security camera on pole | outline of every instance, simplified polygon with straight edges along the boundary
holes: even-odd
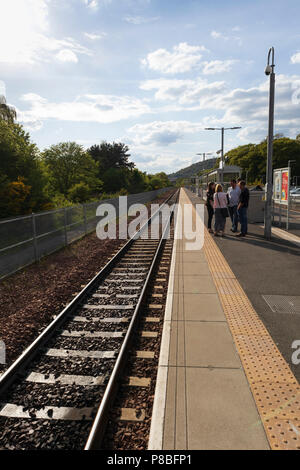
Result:
[[[268,55],[268,60],[267,65],[265,70],[265,74],[270,77],[269,105],[269,113],[268,136],[267,162],[266,175],[265,200],[264,230],[264,234],[265,238],[269,240],[271,239],[272,209],[272,195],[273,191],[272,184],[272,169],[273,147],[274,123],[274,108],[275,92],[274,53],[274,47],[270,47]],[[270,58],[272,59],[272,63],[270,65]]]

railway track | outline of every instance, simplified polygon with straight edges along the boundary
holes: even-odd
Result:
[[[147,294],[147,290],[163,247],[163,236],[158,240],[138,238],[142,231],[149,229],[154,220],[150,218],[140,230],[115,255],[111,260],[96,276],[54,320],[7,371],[3,375],[0,379],[0,449],[93,449],[100,448],[109,410],[119,383],[127,356],[134,339],[136,325]],[[146,349],[134,352],[137,358],[146,359],[152,355]],[[145,328],[140,334],[145,341],[154,337],[154,332]],[[168,198],[165,204],[173,204],[177,197],[177,192]],[[168,228],[169,223],[161,229],[161,234]],[[138,378],[132,377],[129,380],[138,382]],[[123,412],[130,415],[130,408]]]

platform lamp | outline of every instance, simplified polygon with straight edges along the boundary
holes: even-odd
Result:
[[[225,127],[220,128],[216,128],[210,127],[204,129],[207,130],[220,130],[221,132],[221,160],[222,164],[221,173],[221,184],[223,184],[224,176],[224,134],[225,130],[234,130],[241,129],[241,127],[239,126],[234,126],[236,127],[223,128]]]
[[[202,153],[197,153],[196,155],[204,156],[203,157],[203,163],[206,159],[206,156],[209,155],[213,155],[213,153],[209,152],[206,152]]]
[[[272,184],[272,163],[273,155],[274,121],[274,110],[275,92],[274,53],[274,47],[270,47],[268,54],[267,65],[265,71],[265,75],[270,76],[269,97],[269,110],[268,133],[267,156],[266,180],[265,191],[265,204],[264,227],[264,235],[267,240],[271,240],[272,210],[272,195],[273,191]],[[270,65],[270,58],[272,63]]]

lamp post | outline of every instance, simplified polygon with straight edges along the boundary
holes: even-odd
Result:
[[[222,163],[221,170],[221,184],[223,184],[224,178],[224,131],[226,130],[230,130],[241,129],[241,127],[235,126],[236,127],[223,128],[225,127],[220,128],[216,128],[208,127],[210,128],[205,128],[205,130],[221,130],[221,165]]]
[[[207,155],[213,155],[213,153],[209,152],[206,152],[202,153],[197,153],[197,155],[203,156],[203,161],[205,161]]]
[[[265,70],[265,74],[270,77],[269,100],[269,111],[268,134],[267,160],[266,175],[265,202],[264,229],[264,235],[266,239],[271,240],[271,231],[272,195],[272,169],[273,147],[274,125],[274,110],[275,92],[274,53],[274,47],[270,47],[268,54],[268,58],[267,65]],[[272,63],[270,65],[270,58]]]

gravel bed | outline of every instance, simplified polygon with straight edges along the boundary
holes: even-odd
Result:
[[[54,406],[59,407],[63,406],[80,408],[89,407],[93,408],[95,404],[100,402],[104,393],[105,387],[98,386],[94,386],[62,385],[58,383],[52,385],[46,384],[40,384],[27,382],[23,382],[13,386],[7,391],[7,395],[2,400],[19,405],[23,405],[23,410],[26,411],[30,409],[41,409],[47,406]]]
[[[35,420],[34,413],[31,418],[18,420],[2,418],[0,420],[5,429],[1,436],[0,430],[0,444],[3,448],[26,449],[78,449],[83,448],[92,423],[48,420]],[[63,374],[86,375],[96,376],[105,375],[108,381],[116,359],[96,359],[75,357],[67,358],[45,356],[44,353],[50,348],[97,351],[113,351],[117,352],[120,348],[124,338],[77,338],[56,336],[42,349],[30,366],[29,371],[58,375]],[[23,381],[13,386],[7,393],[6,401],[24,406],[24,411],[52,406],[92,407],[96,410],[106,387],[85,387],[74,385],[50,384],[36,384]],[[104,305],[117,303],[121,305],[136,305],[137,299],[116,298],[116,292],[131,295],[121,290],[121,286],[129,286],[131,280],[145,279],[148,273],[130,269],[108,275],[108,279],[122,281],[114,283],[104,282],[103,287],[107,286],[106,291],[113,293],[110,298],[96,298],[90,297],[82,302],[92,305]],[[96,322],[90,324],[75,322],[69,317],[62,329],[80,331],[84,328],[88,331],[119,331],[127,328],[128,323],[107,325]],[[92,310],[79,307],[75,314],[89,318],[125,317],[133,313],[134,309],[106,310]],[[140,338],[136,343],[133,353],[135,357],[135,350],[155,350],[157,339]],[[139,403],[138,409],[149,409],[149,394],[139,389],[135,396]],[[119,402],[131,404],[133,399],[132,392],[128,395],[123,391],[129,387],[123,387],[118,398]],[[144,361],[139,360],[140,370],[148,371],[149,361],[143,367]],[[133,427],[144,429],[150,418],[147,410],[147,417],[144,423]],[[157,351],[155,355],[158,356],[159,348],[156,347]],[[136,294],[137,290],[129,290]],[[143,286],[138,281],[137,286]],[[58,313],[52,311],[52,316]],[[145,330],[152,331],[145,326]],[[157,314],[154,308],[153,315]]]
[[[74,450],[83,449],[87,440],[91,427],[91,422],[85,421],[68,421],[46,420],[20,419],[6,418],[0,417],[0,450]],[[13,447],[11,444],[13,441]]]
[[[109,282],[109,283],[104,281],[100,288],[93,293],[103,293],[110,292],[114,293],[116,289],[118,289],[123,292],[122,286],[123,287],[138,287],[141,289],[143,285],[144,280],[132,282],[128,282],[128,280],[119,280],[116,282]]]
[[[147,271],[137,272],[131,272],[130,276],[126,275],[129,273],[121,272],[118,273],[114,271],[114,272],[110,274],[107,278],[109,280],[117,281],[122,284],[125,282],[131,281],[135,281],[137,279],[142,279],[144,280],[147,276],[148,272]]]
[[[109,297],[111,298],[89,298],[86,303],[88,305],[95,305],[101,307],[101,305],[115,305],[117,302],[117,305],[122,305],[126,306],[131,305],[136,303],[138,299],[136,299],[116,298],[117,293],[114,294],[116,295]],[[98,310],[95,310],[95,312],[98,312]],[[114,310],[108,310],[111,312]],[[101,310],[99,308],[99,311],[103,311]],[[82,309],[85,310],[87,309]]]
[[[0,301],[1,305],[0,318],[0,339],[6,343],[7,365],[0,365],[0,373],[5,370],[52,320],[73,298],[74,294],[82,290],[82,285],[88,283],[110,258],[113,251],[120,248],[126,241],[114,240],[99,240],[94,233],[66,248],[43,259],[40,263],[34,264],[2,281],[0,285]]]
[[[39,263],[32,264],[21,271],[3,280],[0,284],[0,340],[5,341],[7,365],[0,365],[0,373],[6,369],[41,332],[64,307],[73,299],[74,295],[82,290],[82,285],[86,285],[112,257],[113,253],[120,249],[128,241],[124,240],[99,240],[94,232],[69,246],[42,259]],[[162,203],[171,193],[170,191],[150,203]],[[131,247],[138,247],[136,241]]]
[[[138,331],[151,331],[158,332],[158,338],[142,338],[140,334],[137,334],[132,348],[132,352],[128,360],[124,370],[124,377],[129,376],[152,379],[149,387],[120,387],[116,396],[113,412],[111,413],[107,428],[106,435],[103,442],[103,448],[108,450],[112,449],[117,450],[146,450],[149,436],[157,373],[157,367],[160,350],[162,328],[164,312],[164,308],[158,310],[149,308],[149,304],[161,305],[165,305],[166,297],[168,286],[168,281],[171,258],[172,251],[161,255],[169,257],[169,263],[165,264],[168,269],[166,272],[166,281],[157,281],[156,278],[162,278],[161,274],[158,274],[158,268],[149,288],[149,295],[147,303],[141,313],[142,317],[140,322]],[[123,422],[118,424],[114,419],[118,413],[117,409],[123,407],[132,408],[145,411],[145,420],[141,423]],[[150,360],[142,359],[135,359],[134,350],[145,350],[154,352],[154,359]],[[159,323],[146,322],[142,319],[146,317],[157,317],[161,319]],[[151,297],[151,293],[159,293],[164,296],[157,298]],[[155,289],[156,284],[164,287],[162,289]]]
[[[47,348],[53,348],[64,349],[77,350],[100,351],[118,351],[120,348],[124,338],[78,338],[60,337],[53,340],[47,344]]]
[[[159,332],[162,327],[163,317],[159,323],[145,322],[144,321],[141,325],[141,330],[146,331]]]
[[[108,431],[105,437],[103,442],[103,446],[105,450],[110,450],[114,449],[123,450],[137,450],[142,451],[146,449],[145,442],[145,437],[149,432],[151,418],[147,417],[143,423],[124,423],[110,422],[109,424]]]
[[[76,313],[76,315],[84,317],[88,319],[96,318],[103,319],[111,317],[120,318],[127,317],[131,317],[134,311],[134,309],[121,310],[99,310],[95,311],[87,309],[84,309],[79,312]]]
[[[139,362],[133,362],[125,369],[124,374],[125,375],[143,378],[144,377],[151,378],[153,375],[153,369],[154,371],[156,365],[155,360],[153,360],[139,359]]]
[[[134,286],[128,284],[127,282],[122,285],[117,287],[118,293],[131,295],[140,293],[142,289],[142,282],[140,286],[137,282]],[[97,289],[94,293],[111,295],[115,295],[116,289],[116,287],[112,287],[112,284],[104,286],[103,286],[99,289]],[[131,288],[133,287],[137,287],[137,289],[135,288]],[[126,287],[126,289],[123,288]]]
[[[72,321],[74,322],[69,322],[67,326],[66,325],[66,329],[73,331],[94,331],[121,332],[125,331],[129,323],[129,322],[116,323],[112,323],[104,322],[106,323],[96,322],[80,322]]]
[[[144,351],[142,350],[149,351],[154,351],[157,344],[157,338],[142,338],[140,337],[135,343],[135,348],[136,346],[137,350]]]
[[[56,374],[66,374],[66,370],[69,375],[87,375],[95,377],[106,374],[110,374],[115,363],[114,359],[75,358],[60,358],[45,356],[41,360],[36,362],[31,366],[31,370],[46,374],[51,374],[54,370]]]

